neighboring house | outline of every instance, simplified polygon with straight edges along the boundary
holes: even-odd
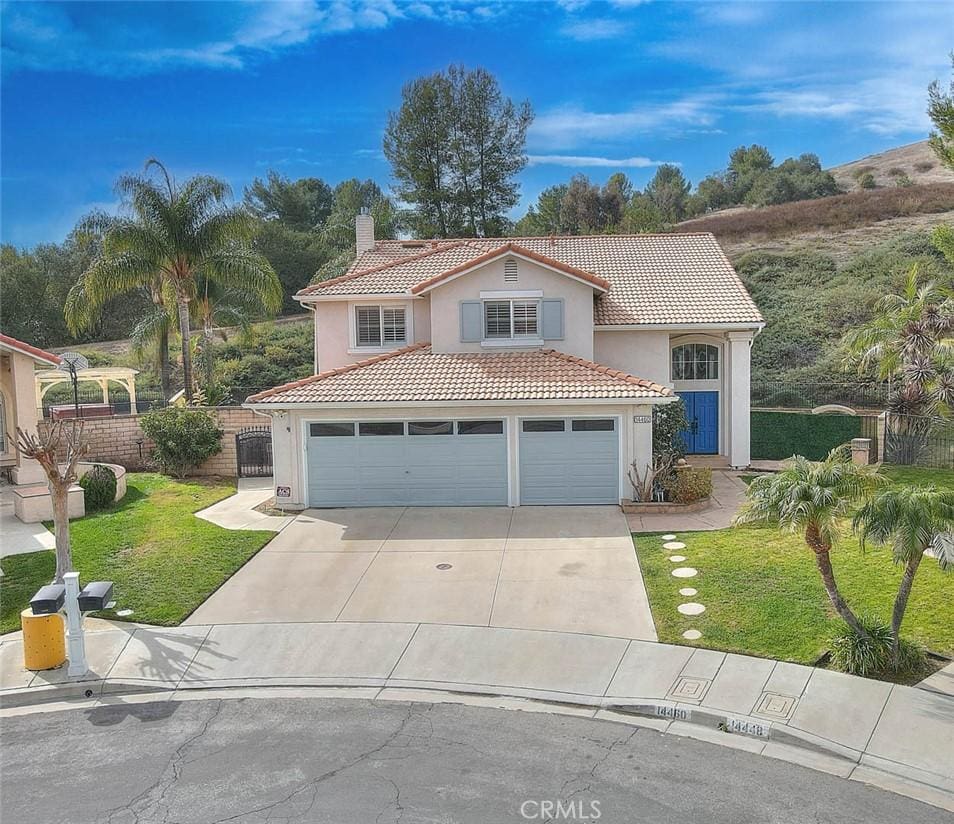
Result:
[[[344,276],[306,287],[295,297],[315,314],[315,375],[247,398],[246,406],[272,416],[275,485],[279,504],[294,507],[398,505],[487,505],[615,503],[632,495],[626,472],[634,461],[641,469],[652,460],[652,406],[684,397],[692,424],[687,436],[691,452],[724,456],[736,468],[749,464],[750,347],[764,320],[712,234],[682,234],[374,242],[370,216],[360,215],[357,226],[357,258]]]
[[[5,335],[0,334],[0,469],[9,475],[13,484],[30,484],[45,482],[46,477],[39,464],[18,454],[15,439],[18,426],[27,432],[36,432],[39,414],[36,384],[34,374],[36,365],[47,367],[56,366],[60,363],[60,357]]]

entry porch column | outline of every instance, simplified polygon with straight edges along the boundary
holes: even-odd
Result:
[[[751,347],[753,339],[753,333],[749,331],[727,332],[729,354],[728,363],[729,368],[728,383],[729,401],[728,405],[729,419],[729,461],[732,467],[739,469],[747,467],[750,462],[750,408],[751,398],[750,377]]]

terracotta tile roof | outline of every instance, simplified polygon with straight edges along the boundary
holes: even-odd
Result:
[[[672,397],[672,391],[666,387],[590,361],[553,350],[434,354],[429,343],[420,343],[275,388],[246,398],[246,403],[281,405],[304,403],[402,403],[478,401],[497,402],[516,402],[536,400],[572,400],[605,399],[638,400]]]
[[[763,323],[763,318],[712,233],[663,234],[575,236],[445,240],[410,243],[406,241],[378,241],[374,249],[359,256],[344,277],[307,287],[298,294],[364,294],[407,293],[429,280],[436,282],[446,273],[511,244],[531,256],[538,255],[609,283],[608,293],[597,296],[594,306],[594,324],[604,325],[696,323]]]
[[[23,342],[4,334],[0,333],[0,348],[5,348],[12,349],[27,355],[37,361],[49,364],[54,366],[60,364],[61,358],[57,355],[38,348]]]

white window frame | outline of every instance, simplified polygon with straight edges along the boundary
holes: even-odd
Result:
[[[349,324],[349,354],[371,354],[392,351],[408,345],[414,340],[413,333],[413,309],[411,304],[407,302],[388,301],[366,302],[349,302],[348,306]],[[359,345],[357,337],[357,311],[359,309],[378,309],[381,326],[382,343],[375,345]],[[404,313],[405,337],[403,341],[391,342],[384,342],[384,311],[389,309],[403,309]]]
[[[495,295],[482,293],[482,334],[481,347],[535,346],[542,346],[544,342],[542,336],[541,324],[542,320],[542,299],[537,295]],[[506,337],[489,337],[487,333],[487,306],[492,303],[507,303],[509,307],[509,326],[510,334]],[[515,329],[514,303],[533,304],[535,309],[536,332],[531,334],[516,334]]]

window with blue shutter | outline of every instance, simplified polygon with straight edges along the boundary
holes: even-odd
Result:
[[[542,302],[542,338],[545,340],[562,340],[564,337],[564,301],[561,299],[544,299]]]

